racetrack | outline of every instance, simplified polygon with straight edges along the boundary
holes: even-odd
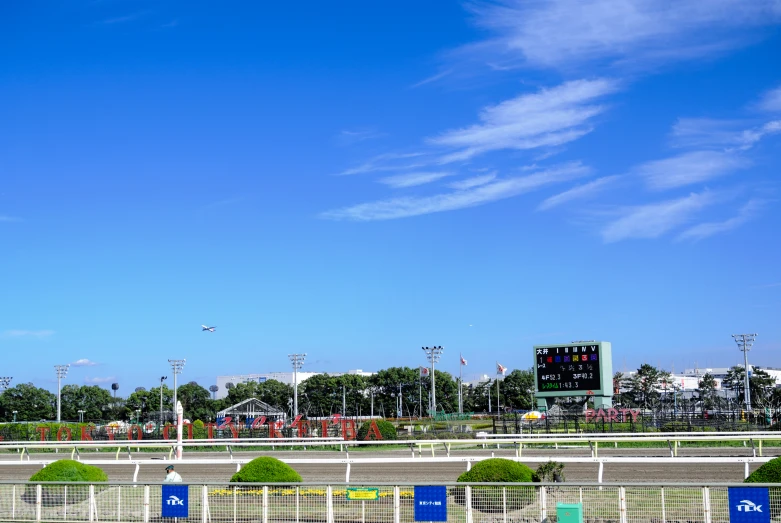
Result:
[[[604,464],[603,482],[738,482],[743,480],[744,468],[743,463],[711,464],[676,463],[667,449],[655,448],[612,449],[600,448],[599,457],[659,456],[668,458],[670,462],[634,464]],[[366,464],[355,463],[351,464],[350,483],[390,482],[405,483],[454,481],[467,468],[464,462],[444,463],[398,463]],[[188,463],[187,458],[227,458],[226,452],[185,452],[183,461],[173,463],[186,482],[227,482],[238,467],[235,463],[208,464]],[[342,463],[328,464],[297,464],[293,465],[305,482],[340,483],[345,481],[346,465]],[[345,458],[345,453],[332,451],[276,451],[270,452],[234,452],[234,459],[250,459],[263,455],[286,459],[304,459]],[[26,481],[40,466],[19,464],[19,454],[2,454],[0,458],[0,479]],[[161,482],[165,475],[164,467],[172,462],[167,460],[168,454],[144,452],[133,454],[134,459],[160,459],[159,464],[141,464],[137,479],[140,482]],[[728,447],[712,448],[679,448],[678,456],[719,456],[752,457],[751,448]],[[567,463],[564,471],[567,481],[597,482],[598,463]],[[136,466],[121,454],[117,464],[101,465],[108,475],[110,481],[132,481]],[[588,448],[574,449],[523,449],[523,456],[548,457],[554,460],[561,456],[589,456]],[[470,449],[451,452],[451,456],[490,458],[490,456],[511,458],[515,456],[514,449]],[[391,450],[387,451],[366,451],[349,453],[351,458],[388,457],[410,458],[410,450]],[[114,456],[108,453],[81,452],[81,460],[110,459]],[[69,458],[71,454],[33,453],[31,459],[53,460],[59,458]],[[781,454],[781,448],[766,448],[763,455],[772,457]],[[751,463],[750,470],[755,470],[761,464]],[[436,456],[445,456],[444,451],[438,450]],[[537,463],[530,462],[529,466],[536,469]]]

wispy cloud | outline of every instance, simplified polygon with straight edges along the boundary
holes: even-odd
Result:
[[[462,129],[447,131],[436,137],[429,139],[429,144],[453,148],[457,150],[441,158],[443,163],[466,160],[481,153],[504,149],[515,149],[519,150],[561,145],[574,140],[592,131],[589,121],[605,110],[605,106],[591,103],[597,99],[618,90],[616,82],[605,79],[591,80],[576,80],[532,94],[524,94],[496,105],[484,108],[479,116],[481,123]]]
[[[764,94],[761,99],[759,104],[759,108],[764,111],[771,112],[781,112],[781,85],[777,88],[769,91]]]
[[[608,243],[635,238],[656,238],[690,221],[693,215],[716,202],[718,198],[713,194],[708,192],[694,193],[682,198],[646,205],[626,208],[620,211],[622,216],[604,227],[602,231],[603,240]]]
[[[699,224],[686,230],[678,236],[678,240],[699,240],[736,229],[756,216],[756,215],[767,202],[762,200],[749,200],[740,210],[737,216],[721,222],[708,222]]]
[[[492,181],[496,178],[496,173],[490,173],[492,174],[481,175],[450,183],[448,187],[453,189],[462,190],[468,189],[482,185],[484,185]]]
[[[95,22],[96,25],[112,25],[126,23],[134,21],[139,19],[149,14],[151,11],[140,11],[138,12],[121,16],[108,18]]]
[[[84,383],[89,384],[101,384],[113,382],[116,378],[113,376],[106,377],[84,377]]]
[[[662,160],[649,162],[635,168],[634,172],[644,178],[649,187],[656,190],[669,189],[706,181],[729,174],[738,170],[747,168],[750,164],[748,160],[734,153],[714,151],[695,151]]]
[[[450,172],[410,172],[412,173],[407,173],[383,178],[378,181],[393,188],[406,188],[425,184],[433,182],[449,176],[452,176],[456,173]]]
[[[554,207],[576,200],[585,198],[593,195],[602,190],[608,185],[619,179],[619,176],[615,175],[600,178],[573,188],[548,198],[538,206],[537,210],[548,210]]]
[[[17,217],[10,216],[4,215],[0,215],[0,222],[17,222],[21,221],[21,219]]]
[[[730,152],[749,150],[758,142],[769,135],[781,132],[781,120],[773,120],[760,125],[748,126],[744,121],[705,119],[688,119],[684,118],[677,121],[672,130],[673,145],[677,147],[687,147],[708,148]]]
[[[426,166],[429,162],[414,161],[411,159],[423,157],[427,153],[417,152],[411,153],[385,153],[374,157],[360,165],[350,168],[338,173],[340,175],[351,175],[362,174],[381,171],[397,171],[407,169],[411,169]]]
[[[387,135],[374,129],[356,129],[354,130],[342,130],[337,137],[337,141],[342,145],[351,145],[368,140],[376,139]]]
[[[95,366],[99,364],[88,359],[83,358],[71,363],[71,366],[76,367],[80,367]]]
[[[496,38],[469,49],[472,53],[489,54],[492,59],[503,56],[541,67],[568,67],[574,64],[630,62],[635,64],[648,65],[703,57],[751,42],[758,36],[749,32],[749,28],[775,24],[781,17],[778,0],[710,0],[706,2],[698,0],[505,0],[497,3],[476,3],[471,6],[478,24],[496,32]]]
[[[3,337],[20,338],[26,337],[29,338],[46,338],[51,336],[56,332],[52,330],[39,330],[35,331],[27,330],[8,330],[3,333]]]
[[[431,83],[435,82],[451,74],[453,71],[452,69],[448,69],[428,77],[412,85],[411,88],[415,88]]]
[[[562,182],[588,175],[591,170],[577,163],[560,166],[537,172],[527,176],[502,179],[478,187],[423,197],[414,197],[396,198],[360,204],[323,213],[322,218],[338,220],[366,221],[395,219],[472,207],[522,194],[546,185]]]

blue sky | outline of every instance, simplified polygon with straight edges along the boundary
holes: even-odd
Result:
[[[306,370],[332,372],[425,364],[421,345],[446,346],[439,368],[458,374],[458,353],[467,358],[466,377],[493,372],[497,361],[511,369],[532,366],[532,345],[595,339],[612,341],[616,371],[646,362],[668,368],[730,366],[743,360],[730,334],[757,332],[751,362],[781,368],[781,266],[779,168],[781,164],[781,4],[776,0],[585,0],[478,2],[363,2],[245,3],[222,7],[209,2],[99,0],[84,2],[15,2],[0,6],[0,317],[1,375],[55,389],[54,364],[73,363],[65,383],[120,384],[120,393],[154,385],[169,372],[167,358],[187,358],[182,380],[209,386],[218,375],[289,370],[288,353],[307,352]],[[200,332],[201,323],[218,326],[215,334]]]

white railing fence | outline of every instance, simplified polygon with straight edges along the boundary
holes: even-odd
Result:
[[[585,522],[618,523],[642,522],[655,523],[679,522],[724,523],[729,521],[728,488],[747,485],[712,484],[708,485],[666,484],[579,484],[565,483],[520,485],[439,483],[447,489],[447,521],[469,523],[555,523],[557,503],[582,503]],[[320,522],[401,523],[415,521],[414,485],[386,484],[359,485],[353,484],[312,484],[284,485],[238,484],[188,484],[188,521],[237,523],[242,522]],[[163,504],[161,484],[110,483],[106,484],[73,484],[0,482],[0,521],[119,522],[160,522],[174,519],[161,519]],[[772,485],[754,485],[771,487],[771,506],[765,508],[775,517],[781,516],[781,491],[777,497]],[[376,489],[376,499],[349,499],[348,489]]]

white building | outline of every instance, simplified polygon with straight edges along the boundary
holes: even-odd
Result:
[[[327,374],[331,376],[356,375],[367,377],[374,375],[374,372],[366,372],[361,369],[357,369],[344,372],[337,372],[331,373],[299,371],[295,374],[291,371],[285,372],[274,372],[254,374],[241,374],[222,376],[217,376],[216,380],[216,384],[218,388],[215,395],[218,400],[227,396],[227,390],[226,385],[229,383],[236,385],[240,383],[255,382],[264,382],[268,380],[275,380],[288,385],[294,385],[294,381],[296,377],[299,385],[304,381],[310,377],[322,374]]]

